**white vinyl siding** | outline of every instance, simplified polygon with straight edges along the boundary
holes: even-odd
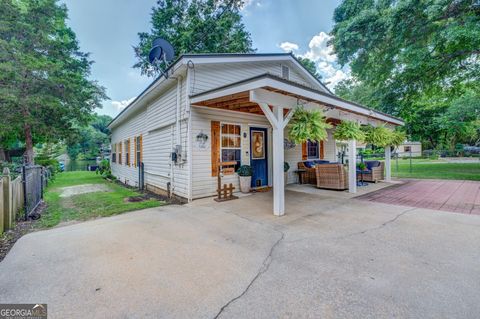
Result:
[[[287,64],[277,61],[270,62],[248,62],[225,64],[208,64],[195,66],[194,71],[192,71],[191,82],[191,94],[196,94],[243,80],[247,79],[267,73],[280,77],[282,76],[282,65],[289,67],[289,80],[310,87],[315,87],[315,84],[309,81],[302,75],[300,71],[293,68],[293,65]]]
[[[133,150],[133,138],[142,134],[145,134],[145,112],[140,112],[135,115],[117,127],[112,130],[111,142],[117,144],[117,163],[111,163],[111,167],[112,173],[118,180],[131,186],[138,186],[138,170],[132,165],[128,166],[126,160],[125,140],[130,139],[130,164],[132,164],[132,158],[131,154]],[[122,159],[119,165],[120,147],[120,142],[122,145],[121,152]]]
[[[252,115],[245,113],[193,107],[192,110],[192,122],[193,150],[192,154],[193,158],[192,163],[193,175],[192,173],[193,199],[198,198],[215,195],[217,187],[217,177],[212,177],[211,156],[211,122],[216,121],[228,123],[233,123],[241,125],[241,132],[242,164],[250,164],[250,143],[249,130],[250,126],[269,127],[268,119],[262,116]],[[222,177],[222,184],[227,183],[232,183],[236,189],[234,190],[239,192],[238,176],[235,174]],[[208,134],[208,139],[205,145],[199,145],[194,138],[200,133]]]

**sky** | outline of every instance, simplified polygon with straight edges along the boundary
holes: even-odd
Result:
[[[140,70],[131,68],[136,61],[132,47],[138,43],[138,32],[150,31],[150,10],[155,4],[156,0],[63,0],[69,11],[68,24],[76,34],[82,51],[90,53],[95,62],[92,66],[92,77],[105,87],[110,100],[104,101],[103,108],[96,111],[100,114],[106,114],[114,117],[134,99],[154,79],[140,75]],[[348,69],[339,67],[327,44],[332,26],[333,11],[339,4],[341,0],[247,0],[242,12],[244,24],[251,35],[254,47],[258,53],[292,52],[298,55],[308,57],[316,62],[318,70],[329,87],[333,88],[335,84],[348,76]]]

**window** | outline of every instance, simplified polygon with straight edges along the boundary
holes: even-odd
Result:
[[[240,125],[230,124],[221,124],[221,162],[232,161],[236,161],[235,170],[239,169],[241,162],[241,129]]]
[[[307,143],[307,158],[310,159],[318,159],[319,157],[319,143],[316,141],[312,141],[308,140]]]
[[[135,160],[136,165],[140,166],[141,160],[142,160],[141,156],[142,146],[142,138],[141,136],[137,136],[135,139],[136,146],[135,149],[136,149]]]
[[[125,143],[125,154],[126,158],[125,163],[127,166],[130,166],[130,139],[126,139],[124,143]]]
[[[116,144],[114,144],[116,143],[112,144],[111,149],[112,147],[112,157],[111,161],[112,163],[116,163]]]
[[[118,154],[118,164],[120,164],[121,166],[122,162],[122,143],[118,143],[118,149],[119,147]]]
[[[411,152],[411,146],[404,146],[404,152]]]
[[[288,80],[289,78],[289,67],[287,66],[282,65],[281,69],[282,77],[283,78]]]

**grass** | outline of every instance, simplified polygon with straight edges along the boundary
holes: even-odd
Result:
[[[159,206],[165,203],[154,199],[150,199],[139,202],[125,202],[126,197],[139,196],[141,194],[133,190],[106,180],[93,172],[78,171],[76,172],[66,172],[58,174],[55,179],[49,186],[46,191],[44,197],[47,207],[38,224],[39,227],[52,227],[57,225],[62,222],[73,221],[82,221],[94,218],[110,216],[129,211]],[[106,192],[95,192],[76,195],[69,197],[60,197],[63,187],[81,185],[84,184],[102,184],[107,186],[110,191]]]
[[[410,167],[409,160],[398,159],[398,171],[395,161],[392,161],[392,176],[402,178],[438,179],[469,180],[480,180],[480,161],[477,163],[447,163],[436,160],[420,159],[412,159],[412,169],[410,173]]]

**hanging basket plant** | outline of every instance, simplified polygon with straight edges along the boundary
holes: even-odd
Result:
[[[332,128],[331,124],[327,123],[325,115],[319,110],[314,110],[310,111],[306,110],[302,107],[297,107],[293,116],[288,126],[288,135],[290,140],[297,144],[301,144],[307,140],[318,141],[326,140],[328,136],[327,129]]]
[[[334,134],[334,138],[337,140],[346,141],[351,140],[364,141],[365,137],[365,135],[361,128],[360,124],[356,122],[352,121],[342,121],[338,126],[337,124]]]
[[[365,142],[372,144],[379,147],[385,147],[389,145],[391,141],[392,135],[392,131],[384,126],[382,125],[376,127],[369,125],[368,125],[364,127],[365,137]]]
[[[405,142],[407,138],[405,132],[398,130],[394,130],[392,133],[390,145],[395,147],[396,148]]]

